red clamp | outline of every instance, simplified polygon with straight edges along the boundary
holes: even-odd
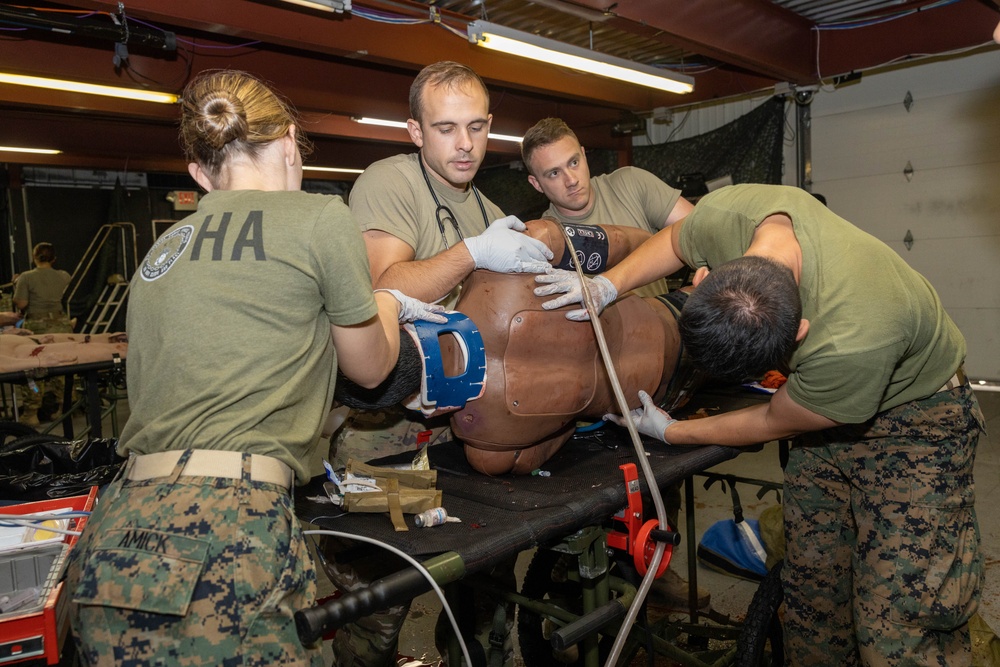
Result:
[[[659,527],[658,520],[652,519],[643,523],[643,512],[641,494],[636,465],[632,462],[619,466],[624,475],[627,495],[627,506],[613,517],[615,521],[625,525],[625,533],[614,529],[608,531],[607,544],[611,547],[632,555],[636,568],[640,575],[645,575],[652,560],[656,544],[650,537],[651,533]],[[663,575],[667,568],[672,555],[673,545],[666,544],[663,556],[656,573],[657,578]]]

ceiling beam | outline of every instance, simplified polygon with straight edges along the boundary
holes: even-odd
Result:
[[[891,21],[847,30],[823,30],[820,35],[820,74],[826,78],[929,55],[934,55],[992,43],[992,31],[1000,18],[995,7],[983,2],[959,2],[913,13]]]
[[[157,24],[248,40],[253,40],[352,60],[356,62],[398,67],[413,74],[429,63],[441,60],[457,60],[470,66],[486,81],[513,88],[624,110],[647,110],[659,106],[682,103],[683,96],[648,89],[587,74],[573,73],[561,68],[516,57],[493,53],[470,44],[464,36],[455,34],[439,24],[395,25],[372,22],[350,14],[317,15],[284,3],[266,4],[244,0],[129,0],[128,14]],[[109,12],[117,11],[117,0],[77,0],[74,5]],[[446,22],[463,34],[468,19],[451,15]],[[415,10],[420,7],[429,16],[428,7],[409,2]],[[395,6],[406,7],[407,3],[398,1]]]
[[[13,48],[5,51],[2,68],[20,73],[129,87],[144,87],[178,93],[191,74],[206,69],[233,67],[244,69],[276,85],[304,115],[304,128],[310,135],[394,143],[396,152],[414,150],[406,132],[380,129],[349,122],[351,115],[403,120],[408,117],[408,93],[413,74],[405,71],[299,51],[262,46],[223,50],[214,47],[231,45],[198,37],[198,46],[169,58],[135,49],[130,55],[130,69],[116,71],[112,63],[112,44],[31,32]],[[610,128],[621,116],[616,109],[492,87],[493,132],[520,135],[541,118],[552,115],[564,118],[592,148],[616,148],[623,140],[611,136]],[[166,157],[175,157],[179,151],[176,141],[178,107],[0,84],[0,105],[46,112],[56,109],[107,118],[131,118],[169,126],[171,148]],[[517,158],[517,144],[491,141],[489,151]],[[22,137],[36,144],[56,135],[37,131]],[[139,149],[161,130],[154,130],[134,138]],[[82,136],[92,135],[80,127]]]
[[[814,67],[815,55],[811,21],[767,0],[624,0],[611,4],[606,0],[575,0],[575,4],[602,11],[608,9],[614,16],[632,23],[627,29],[636,33],[638,25],[645,27],[647,35],[694,53],[745,69],[758,75],[796,83],[815,82]],[[622,25],[611,19],[607,25]]]

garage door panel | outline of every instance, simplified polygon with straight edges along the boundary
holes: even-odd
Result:
[[[998,337],[1000,330],[1000,309],[969,308],[949,310],[950,315],[966,338],[968,349],[965,367],[967,373],[973,380],[980,379],[995,382],[1000,381],[1000,358],[995,351],[1000,348]]]
[[[863,175],[895,174],[901,176],[909,163],[915,170],[924,172],[957,165],[996,163],[1000,160],[1000,131],[993,131],[984,122],[1000,105],[1000,88],[958,95],[928,98],[915,101],[909,112],[902,103],[884,107],[876,107],[812,119],[813,180],[828,180]]]

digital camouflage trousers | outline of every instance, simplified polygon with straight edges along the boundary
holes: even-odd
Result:
[[[785,473],[784,519],[787,551],[783,574],[786,611],[784,626],[788,665],[808,667],[868,665],[872,666],[935,665],[953,667],[971,664],[968,622],[977,608],[982,585],[984,563],[974,505],[973,461],[984,419],[972,390],[966,385],[888,410],[863,423],[806,434],[795,441]]]
[[[82,665],[159,666],[165,667],[278,665],[321,667],[322,658],[319,646],[303,647],[297,636],[293,613],[315,603],[316,573],[288,491],[278,486],[250,480],[249,456],[245,456],[243,479],[179,476],[184,458],[169,476],[142,481],[128,481],[125,476],[109,486],[70,557],[65,590],[71,597],[71,624]]]

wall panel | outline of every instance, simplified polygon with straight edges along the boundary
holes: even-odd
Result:
[[[1000,105],[1000,52],[994,51],[864,77],[861,83],[831,93],[820,91],[812,104],[813,191],[825,193],[830,206],[839,214],[886,242],[935,286],[945,306],[966,337],[969,350],[966,369],[972,378],[1000,381],[1000,247]],[[913,245],[908,251],[902,241],[908,230],[913,236]],[[908,92],[913,100],[908,111],[902,101]],[[913,168],[909,177],[903,172],[908,164]]]

